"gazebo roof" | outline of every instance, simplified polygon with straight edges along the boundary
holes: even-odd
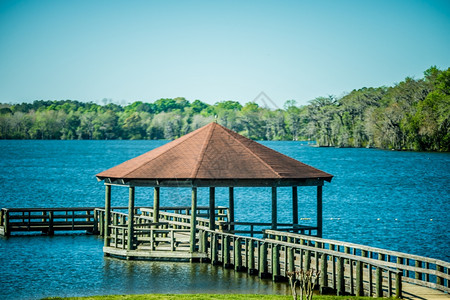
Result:
[[[213,122],[182,137],[100,173],[96,175],[99,180],[103,180],[107,183],[125,185],[174,186],[244,186],[323,185],[324,180],[330,182],[333,176],[280,153]]]

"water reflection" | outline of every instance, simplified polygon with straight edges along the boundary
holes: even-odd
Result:
[[[103,275],[103,279],[107,285],[111,287],[110,293],[124,293],[124,291],[131,294],[150,293],[239,293],[272,294],[285,294],[289,293],[287,284],[283,283],[274,283],[269,280],[261,280],[256,276],[251,276],[244,272],[236,272],[232,269],[226,269],[222,267],[204,263],[169,262],[159,261],[130,261],[120,260],[113,258],[104,258]]]

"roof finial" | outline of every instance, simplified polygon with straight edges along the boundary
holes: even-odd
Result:
[[[214,122],[217,123],[218,116],[216,115],[215,114],[215,118]]]

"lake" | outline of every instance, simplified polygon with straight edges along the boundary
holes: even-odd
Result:
[[[260,142],[267,146],[335,176],[331,183],[326,183],[323,190],[324,237],[357,243],[450,261],[450,217],[450,154],[387,151],[371,149],[321,148],[311,147],[302,142]],[[94,236],[76,235],[58,235],[51,237],[37,235],[8,238],[0,238],[2,274],[0,278],[0,296],[4,299],[35,299],[48,296],[74,296],[106,294],[165,293],[195,293],[206,292],[229,293],[289,293],[287,286],[207,264],[188,263],[125,261],[102,257],[102,240]],[[95,174],[166,143],[166,141],[0,141],[0,207],[41,207],[104,206],[104,185],[96,180]],[[271,191],[267,188],[235,188],[236,219],[240,221],[255,221],[270,222]],[[315,224],[315,206],[316,189],[312,187],[299,187],[299,217],[305,219],[302,224]],[[161,189],[161,206],[190,205],[190,189]],[[291,188],[279,188],[278,220],[280,222],[291,222]],[[136,206],[152,206],[153,188],[136,188]],[[127,188],[113,187],[112,206],[127,206]],[[227,189],[216,188],[216,205],[228,205]],[[199,205],[208,205],[208,188],[199,188]]]

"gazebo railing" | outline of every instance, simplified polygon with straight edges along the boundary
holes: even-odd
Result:
[[[179,207],[166,207],[159,211],[159,218],[158,222],[153,222],[154,211],[152,208],[144,207],[139,207],[134,210],[133,231],[133,242],[132,249],[136,249],[158,251],[189,251],[190,241],[191,216],[185,213],[190,213],[190,209]],[[127,212],[122,212],[124,207],[116,207],[110,211],[109,230],[109,234],[107,238],[109,247],[121,249],[128,249],[128,221],[129,217]],[[105,232],[105,209],[97,208],[94,212],[95,217],[99,234],[104,236]],[[210,218],[196,217],[196,227],[199,229],[205,229],[210,227]],[[227,220],[227,207],[216,207],[216,219],[223,220]],[[197,211],[201,215],[205,215],[206,208],[201,207]]]
[[[373,261],[378,261],[387,266],[401,271],[403,276],[403,281],[436,289],[450,293],[450,263],[440,260],[414,255],[351,243],[343,242],[335,240],[319,238],[308,236],[270,230],[265,230],[265,238],[269,240],[276,240],[303,245],[307,245],[324,249],[328,249],[336,253],[344,253],[365,258],[369,258]]]

